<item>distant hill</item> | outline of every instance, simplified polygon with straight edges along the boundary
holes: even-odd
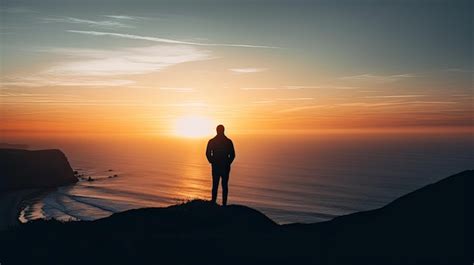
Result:
[[[57,221],[37,221],[18,226],[0,234],[0,260],[6,264],[210,264],[428,264],[473,264],[472,243],[474,171],[470,170],[454,175],[406,195],[379,209],[342,216],[323,223],[278,225],[261,213],[245,206],[234,205],[223,207],[204,201],[194,201],[164,208],[148,208],[125,211],[100,220],[61,223]]]
[[[72,169],[65,155],[59,150],[40,150],[34,151],[18,149],[0,149],[0,192],[29,188],[38,188],[53,187],[73,183],[77,181]]]
[[[28,145],[22,144],[18,144],[4,143],[0,143],[0,149],[27,149],[28,147]]]

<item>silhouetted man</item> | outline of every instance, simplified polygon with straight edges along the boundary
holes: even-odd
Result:
[[[231,140],[224,135],[224,131],[225,129],[223,125],[218,125],[216,129],[217,135],[209,141],[207,147],[206,152],[206,156],[208,160],[212,165],[212,202],[216,202],[220,178],[222,178],[222,203],[224,206],[227,204],[228,188],[229,175],[230,171],[230,166],[233,161],[235,157],[235,152],[233,144]]]

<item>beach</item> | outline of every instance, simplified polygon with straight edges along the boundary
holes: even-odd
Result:
[[[22,189],[24,190],[19,190],[0,193],[0,231],[5,230],[10,227],[19,224],[19,219],[18,221],[19,214],[21,210],[22,201],[27,198],[32,196],[40,191],[37,189]]]

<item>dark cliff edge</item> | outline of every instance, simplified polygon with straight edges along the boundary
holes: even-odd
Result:
[[[72,169],[64,153],[59,150],[54,149],[48,150],[36,150],[34,151],[18,149],[0,149],[0,192],[31,188],[46,188],[59,186],[77,182],[77,178],[75,177]]]
[[[223,207],[199,200],[164,208],[146,208],[127,211],[99,220],[61,223],[57,221],[37,221],[21,225],[0,234],[0,262],[7,264],[365,264],[472,264],[472,242],[473,238],[472,223],[474,171],[465,171],[410,193],[379,209],[342,216],[326,222],[310,224],[297,224],[279,225],[258,211],[244,206],[234,205]]]

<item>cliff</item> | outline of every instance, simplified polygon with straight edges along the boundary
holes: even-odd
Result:
[[[474,260],[473,243],[474,235],[472,229],[473,221],[474,183],[474,170],[468,170],[429,185],[401,197],[381,208],[375,210],[356,213],[335,218],[331,221],[308,225],[290,225],[291,229],[301,230],[307,233],[319,233],[323,242],[319,251],[325,255],[329,264],[462,264],[467,261],[470,265]]]
[[[53,187],[73,183],[77,181],[72,169],[65,155],[59,150],[41,150],[33,151],[17,149],[0,149],[0,192],[29,188],[38,188]]]
[[[22,225],[0,234],[0,260],[6,264],[210,264],[445,264],[472,264],[472,242],[473,238],[472,223],[474,171],[464,171],[406,195],[379,209],[342,216],[323,223],[278,225],[261,213],[245,206],[234,205],[223,207],[204,201],[196,201],[164,208],[147,208],[127,211],[99,220],[61,223],[56,221],[38,221]]]

